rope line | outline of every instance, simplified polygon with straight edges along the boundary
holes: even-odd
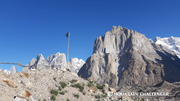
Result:
[[[20,65],[22,64],[16,63],[10,63],[4,62],[0,62],[0,64],[10,64],[17,65],[23,67],[30,67],[35,66],[35,64],[30,66]]]
[[[37,69],[36,66],[36,64],[34,64],[30,66],[21,65],[18,61],[18,63],[12,63],[0,62],[0,64],[10,64],[17,65],[17,69],[16,72],[18,72],[18,68],[19,66],[24,67],[32,67],[32,66],[36,69]]]

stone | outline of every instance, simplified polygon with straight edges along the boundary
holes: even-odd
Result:
[[[10,87],[15,88],[17,88],[17,85],[12,81],[8,79],[4,78],[3,77],[3,81],[7,83]]]
[[[109,88],[109,90],[111,93],[115,93],[117,91],[113,88]]]
[[[97,90],[95,86],[91,86],[90,88],[90,92],[93,91],[91,92],[96,93]]]
[[[15,96],[14,97],[14,101],[28,101],[26,99]]]
[[[21,76],[27,78],[29,78],[29,74],[25,73],[26,72],[22,72],[18,74]]]
[[[20,91],[17,96],[14,96],[14,100],[17,101],[38,101],[34,99],[28,90],[22,90],[24,91]]]

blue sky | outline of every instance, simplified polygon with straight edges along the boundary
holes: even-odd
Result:
[[[180,1],[178,0],[0,0],[0,62],[12,62],[16,63],[19,62],[23,65],[28,64],[31,59],[36,57],[38,54],[42,54],[46,58],[52,54],[59,52],[67,54],[67,37],[64,35],[69,31],[71,32],[70,43],[70,57],[74,58],[75,57],[85,60],[91,55],[93,51],[93,47],[95,39],[99,36],[103,36],[107,31],[111,30],[112,26],[119,26],[125,27],[129,29],[135,30],[143,34],[147,37],[153,39],[157,36],[162,37],[168,37],[172,36],[176,37],[180,37]],[[0,68],[5,69],[10,69],[12,65],[0,65]]]

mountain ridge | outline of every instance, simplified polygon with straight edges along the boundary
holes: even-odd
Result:
[[[45,69],[53,68],[60,69],[64,70],[69,69],[73,72],[77,73],[82,66],[85,62],[81,59],[76,58],[72,58],[71,57],[70,62],[67,63],[66,60],[66,55],[63,53],[57,52],[56,54],[52,54],[48,57],[45,59],[43,55],[41,54],[38,55],[37,58],[32,58],[30,62],[29,61],[29,66],[32,66],[28,69],[34,69],[34,63],[35,65],[38,70]],[[21,71],[25,71],[29,68],[25,68]],[[68,68],[67,66],[68,63]]]

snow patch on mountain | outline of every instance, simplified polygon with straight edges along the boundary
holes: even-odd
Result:
[[[180,37],[176,37],[170,36],[172,37],[159,38],[161,37],[156,37],[154,40],[155,43],[158,44],[162,45],[173,51],[180,59]]]
[[[86,62],[81,59],[75,58],[71,58],[70,63],[67,63],[71,66],[69,66],[70,70],[76,73],[78,73],[78,72],[80,69],[85,63]]]

